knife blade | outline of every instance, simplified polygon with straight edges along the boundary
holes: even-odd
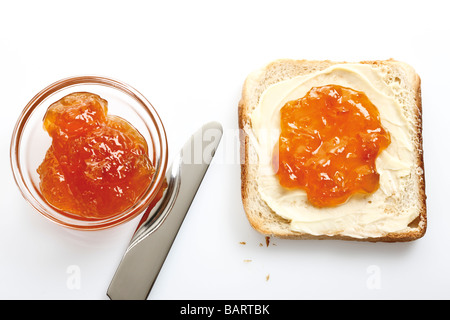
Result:
[[[190,137],[174,160],[166,175],[167,186],[162,197],[152,208],[148,208],[141,219],[120,262],[107,291],[108,297],[113,300],[143,300],[147,298],[168,254],[194,198],[218,146],[223,133],[222,126],[217,122],[211,122],[204,125]]]

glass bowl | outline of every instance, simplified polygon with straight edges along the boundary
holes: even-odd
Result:
[[[156,196],[163,185],[168,159],[168,145],[164,126],[157,112],[144,96],[127,84],[108,78],[96,76],[81,76],[63,79],[50,85],[34,96],[21,113],[15,126],[12,137],[10,151],[10,160],[15,181],[25,199],[41,214],[52,221],[66,227],[79,230],[98,230],[112,227],[130,220],[145,210]],[[120,116],[131,123],[145,138],[149,147],[149,156],[155,169],[155,173],[148,188],[133,206],[120,214],[105,219],[91,220],[78,219],[55,208],[47,203],[42,196],[39,186],[40,179],[36,170],[44,158],[48,148],[51,144],[51,139],[43,127],[43,119],[48,107],[52,104],[68,94],[82,91],[94,93],[108,101],[108,114]]]

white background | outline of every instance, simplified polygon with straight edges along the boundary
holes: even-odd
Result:
[[[139,219],[109,230],[94,232],[77,232],[55,225],[36,213],[21,196],[14,182],[10,167],[9,146],[14,124],[22,109],[37,92],[57,80],[73,75],[94,74],[120,79],[134,87],[147,97],[159,112],[167,131],[172,157],[188,136],[206,121],[217,120],[222,123],[225,133],[219,149],[148,299],[450,299],[450,215],[448,203],[450,186],[449,152],[450,28],[446,1],[320,1],[135,1],[12,1],[0,0],[0,101],[1,105],[0,146],[0,299],[107,299],[106,290]],[[248,73],[277,58],[324,59],[353,61],[394,58],[411,64],[422,78],[424,151],[429,225],[425,237],[415,242],[390,244],[331,241],[299,241],[272,239],[267,247],[264,238],[250,227],[241,204],[237,130],[237,108],[243,82]],[[70,280],[73,270],[79,271],[80,287],[72,288]]]

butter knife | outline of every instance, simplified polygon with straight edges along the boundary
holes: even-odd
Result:
[[[113,300],[146,300],[161,269],[200,185],[218,146],[223,133],[222,126],[217,122],[211,122],[204,125],[188,139],[166,174],[167,187],[162,197],[153,207],[149,207],[141,219],[107,290],[108,297]]]

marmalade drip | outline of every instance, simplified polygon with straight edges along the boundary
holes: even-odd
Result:
[[[313,87],[303,98],[286,103],[281,110],[281,131],[278,143],[275,145],[272,164],[280,183],[283,187],[291,189],[298,188],[305,190],[309,201],[316,207],[325,207],[334,206],[344,203],[354,193],[372,193],[379,188],[379,175],[376,170],[375,161],[377,157],[390,143],[390,136],[381,125],[379,113],[376,107],[372,104],[364,93],[348,88],[336,85]]]
[[[78,92],[66,96],[49,107],[44,118],[44,128],[52,139],[52,144],[46,154],[45,158],[37,170],[40,176],[40,189],[46,201],[66,214],[87,220],[108,218],[124,211],[132,206],[149,186],[155,171],[148,156],[148,146],[143,136],[130,124],[120,117],[107,114],[107,101],[95,94],[84,92]]]

